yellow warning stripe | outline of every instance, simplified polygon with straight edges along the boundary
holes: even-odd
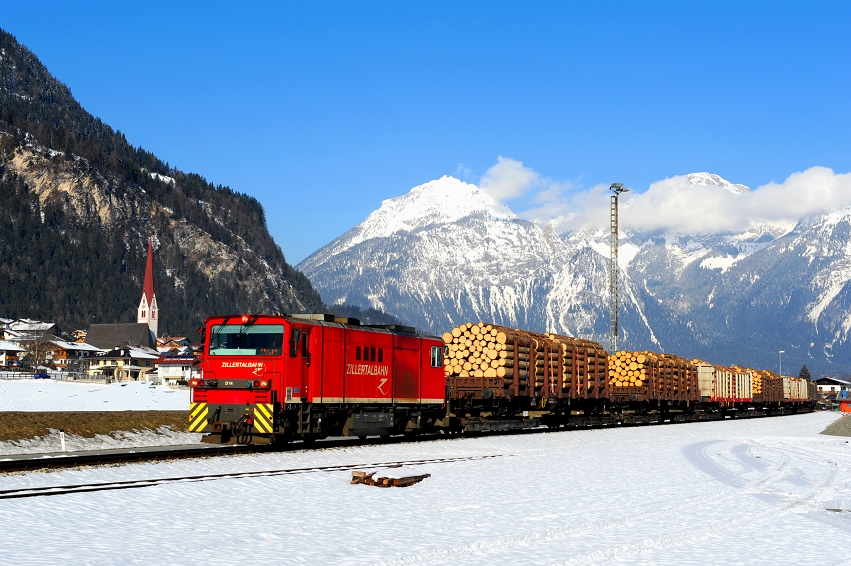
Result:
[[[271,423],[271,418],[264,414],[265,409],[261,409],[259,404],[254,409],[254,426],[259,432],[264,433],[271,434],[273,431]]]
[[[190,417],[189,432],[200,432],[207,424],[207,420],[208,408],[206,402],[201,409],[200,412],[196,411]]]
[[[263,413],[266,418],[271,421],[272,417],[272,404],[267,404],[259,403],[255,405],[255,409],[260,409]]]
[[[203,410],[208,404],[201,402],[199,403],[191,403],[190,408],[190,416],[189,418],[191,422],[199,411]]]

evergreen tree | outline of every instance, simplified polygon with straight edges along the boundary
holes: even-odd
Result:
[[[801,369],[799,373],[799,378],[804,378],[808,380],[812,380],[812,378],[809,370],[806,365],[807,364],[804,364]]]

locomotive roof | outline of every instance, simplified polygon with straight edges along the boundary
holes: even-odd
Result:
[[[340,320],[357,320],[345,317],[335,317],[331,315],[305,315],[272,313],[274,314],[261,314],[241,313],[237,314],[216,315],[208,317],[207,321],[214,319],[239,319],[243,316],[276,319],[283,319],[291,323],[295,322],[342,328],[389,334],[412,335],[422,338],[427,338],[443,341],[440,337],[429,334],[418,332],[416,328],[402,325],[370,325],[354,324],[335,321],[334,317]],[[328,318],[323,320],[318,317]]]

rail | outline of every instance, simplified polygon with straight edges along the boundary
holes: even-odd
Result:
[[[460,461],[479,460],[499,457],[502,455],[486,455],[482,456],[453,457],[412,460],[310,467],[223,473],[123,481],[36,487],[4,490],[0,490],[0,499],[10,499],[51,496],[99,491],[143,488],[172,483],[185,483],[217,480],[275,476],[316,472],[328,472],[389,467],[414,466],[438,463],[448,463]]]

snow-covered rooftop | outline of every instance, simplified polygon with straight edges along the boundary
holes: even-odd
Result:
[[[0,340],[0,351],[15,351],[19,352],[24,351],[24,348],[20,347],[17,343],[5,340]]]
[[[87,352],[95,353],[100,352],[103,350],[89,344],[82,342],[71,342],[59,339],[52,339],[48,341],[59,347],[70,351]]]

